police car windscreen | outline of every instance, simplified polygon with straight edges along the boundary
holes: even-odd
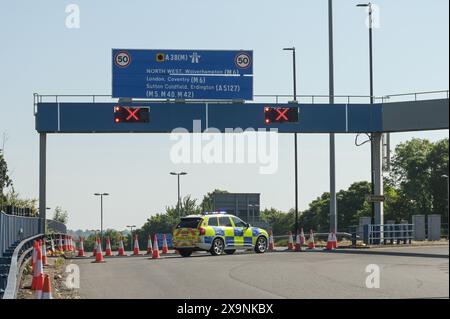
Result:
[[[197,218],[182,218],[180,222],[177,226],[176,228],[197,228],[199,224],[199,222],[203,219],[201,218],[195,217]]]

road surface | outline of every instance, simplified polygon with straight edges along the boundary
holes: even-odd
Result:
[[[105,259],[107,263],[99,264],[92,263],[92,259],[74,259],[72,262],[80,266],[80,294],[82,298],[210,298],[385,298],[449,298],[449,247],[445,245],[432,247],[405,247],[356,250],[339,250],[335,252],[312,251],[299,253],[291,252],[275,252],[262,254],[246,253],[238,253],[234,255],[214,256],[204,253],[199,253],[188,258],[172,255],[158,259],[150,259],[146,256]],[[366,278],[371,274],[366,271],[366,267],[371,264],[378,265],[380,270],[380,288],[366,288]]]

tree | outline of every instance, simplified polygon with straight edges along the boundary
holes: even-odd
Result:
[[[52,219],[56,221],[60,222],[64,224],[67,224],[68,220],[68,214],[66,210],[64,210],[59,206],[57,206],[54,211],[53,217]]]
[[[12,181],[8,175],[8,167],[3,155],[3,153],[0,149],[0,206],[6,201],[6,197],[4,193],[3,193],[5,188],[12,186]]]
[[[200,209],[197,204],[197,200],[195,199],[191,199],[191,197],[192,196],[188,195],[183,198],[182,203],[181,212],[182,216],[185,216],[195,214],[199,214],[201,213]]]
[[[268,223],[275,236],[276,235],[286,235],[290,231],[291,231],[294,225],[294,211],[292,210],[287,213],[281,211],[274,208],[266,209],[261,211],[261,219],[267,223]]]
[[[397,206],[397,213],[409,220],[411,215],[418,214],[442,214],[446,220],[448,218],[447,201],[447,187],[446,182],[442,175],[448,175],[448,138],[437,142],[433,143],[423,139],[413,139],[404,143],[399,144],[396,148],[392,162],[392,172],[388,179],[388,183],[398,189],[398,202],[394,204]]]

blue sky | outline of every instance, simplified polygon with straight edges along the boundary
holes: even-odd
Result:
[[[111,48],[240,49],[254,49],[254,93],[259,94],[291,94],[291,57],[280,48],[295,45],[298,53],[298,94],[328,94],[327,0],[257,1],[173,0],[169,1],[10,1],[3,4],[0,13],[0,37],[2,42],[0,84],[2,99],[0,118],[0,133],[6,132],[8,137],[5,153],[16,189],[25,197],[38,197],[38,136],[34,129],[34,118],[32,112],[32,93],[49,94],[111,94]],[[279,171],[273,175],[260,175],[256,165],[175,165],[170,162],[169,153],[172,144],[167,134],[113,135],[50,135],[48,139],[48,207],[60,205],[70,212],[70,228],[99,228],[99,203],[93,192],[110,192],[111,196],[105,200],[105,226],[122,229],[128,224],[142,225],[148,216],[164,210],[165,206],[176,202],[176,179],[168,174],[171,170],[186,170],[190,174],[182,178],[182,193],[199,199],[207,192],[217,188],[238,192],[261,192],[262,205],[287,210],[294,205],[292,135],[281,135],[279,142]],[[448,89],[449,34],[448,0],[399,0],[393,1],[379,0],[381,28],[374,30],[375,95]],[[335,45],[335,94],[368,95],[368,48],[364,9],[354,7],[357,1],[335,1],[334,11]],[[309,202],[328,189],[328,135],[299,135],[299,170],[300,208],[305,209]],[[347,188],[353,181],[368,180],[370,176],[369,146],[354,147],[354,135],[337,135],[337,189]],[[393,144],[415,137],[437,140],[449,136],[446,131],[393,134]],[[65,27],[66,6],[72,2],[80,6],[80,29],[69,29]],[[124,163],[131,163],[138,173],[131,174]]]

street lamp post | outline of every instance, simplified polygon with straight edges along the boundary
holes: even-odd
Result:
[[[297,133],[294,133],[294,151],[295,155],[294,157],[295,165],[294,163],[295,171],[295,234],[297,237],[298,231],[298,158],[297,143],[298,145],[297,138]],[[283,50],[288,51],[292,51],[293,61],[293,103],[297,103],[296,79],[296,54],[295,47],[290,47],[292,48],[283,48]]]
[[[336,176],[335,153],[335,134],[330,132],[329,139],[329,149],[330,181],[330,232],[334,231],[337,232],[337,211],[336,188]],[[333,11],[332,0],[328,0],[328,25],[329,47],[329,101],[330,105],[334,104],[334,57],[333,34]]]
[[[177,206],[177,213],[179,218],[181,218],[180,209],[181,198],[180,197],[180,176],[184,175],[188,175],[187,174],[186,172],[175,173],[177,172],[170,172],[170,175],[174,175],[177,176],[178,188]]]
[[[125,227],[130,228],[130,251],[132,251],[133,250],[132,246],[133,242],[133,228],[136,228],[136,225],[128,225]]]
[[[94,195],[96,196],[100,196],[101,212],[101,221],[100,234],[100,238],[102,245],[103,243],[103,196],[107,196],[110,194],[108,193],[95,193]]]
[[[368,8],[368,17],[369,39],[369,76],[370,104],[372,105],[374,102],[373,74],[373,19],[372,15],[373,11],[372,4],[371,2],[367,3],[357,4],[357,8],[358,7]],[[371,192],[373,196],[375,193],[375,181],[374,158],[374,150],[376,146],[377,141],[380,140],[381,142],[381,134],[377,133],[370,134],[371,146]],[[375,202],[372,201],[371,206],[371,223],[375,225]]]

